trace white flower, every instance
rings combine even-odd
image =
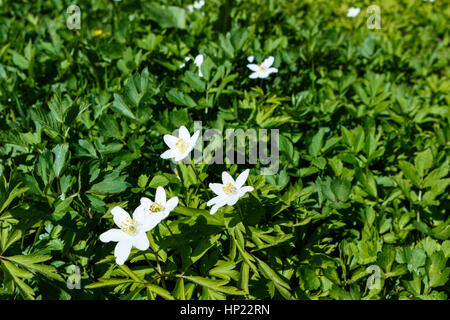
[[[187,62],[190,61],[191,58],[189,57],[185,57],[185,61]],[[187,63],[184,63],[180,65],[180,68],[184,68],[186,64]]]
[[[198,138],[200,134],[200,130],[197,130],[191,137],[189,132],[185,126],[181,126],[179,129],[179,137],[174,136],[166,134],[163,138],[165,143],[170,149],[161,154],[161,158],[166,159],[172,158],[176,161],[180,161],[187,157],[194,147]]]
[[[204,56],[201,54],[200,54],[196,56],[194,60],[194,64],[198,67],[199,71],[199,74],[197,74],[201,77],[203,77],[203,75],[201,71],[201,65],[202,65],[204,60]]]
[[[239,175],[236,181],[226,172],[222,172],[222,184],[218,183],[210,183],[209,186],[212,190],[217,196],[212,199],[208,201],[207,206],[213,205],[210,212],[211,215],[217,212],[218,209],[226,205],[234,205],[245,193],[250,192],[254,190],[254,188],[250,186],[243,186],[246,181],[249,174],[249,169],[247,169]]]
[[[194,1],[193,5],[188,5],[187,7],[187,11],[189,12],[193,12],[195,8],[196,9],[199,9],[203,7],[205,3],[205,1],[204,0],[200,0],[198,1]]]
[[[265,59],[262,63],[258,64],[248,64],[247,67],[254,72],[248,77],[252,79],[259,78],[267,78],[271,73],[275,73],[279,71],[277,70],[279,69],[271,67],[274,61],[274,57],[270,56],[269,58]]]
[[[360,12],[360,8],[356,8],[353,7],[349,8],[347,13],[347,17],[356,17]]]
[[[105,243],[111,241],[118,242],[115,248],[114,253],[116,259],[116,263],[120,265],[124,264],[130,253],[133,246],[140,250],[146,250],[149,246],[149,242],[146,233],[150,228],[149,220],[145,214],[140,210],[136,209],[133,215],[133,220],[125,210],[120,207],[114,207],[111,211],[115,224],[121,229],[111,229],[105,232],[100,235],[100,240]]]
[[[163,220],[168,217],[169,213],[177,206],[179,201],[177,197],[173,197],[166,201],[166,194],[164,188],[158,185],[155,196],[155,202],[145,197],[141,198],[141,205],[135,210],[139,210],[148,215],[147,225],[151,230]]]
[[[118,242],[115,248],[114,253],[117,264],[122,265],[127,259],[133,246],[140,250],[147,250],[149,247],[149,241],[147,237],[146,232],[151,230],[159,223],[168,216],[171,211],[178,205],[178,198],[174,197],[166,201],[166,195],[163,187],[157,187],[154,203],[149,198],[141,198],[141,205],[134,211],[132,220],[128,213],[120,207],[114,207],[111,211],[115,224],[121,229],[111,229],[100,235],[100,240],[106,243],[111,241]]]
[[[193,5],[193,6],[195,9],[199,9],[204,6],[205,2],[204,0],[199,0],[201,1],[195,1]]]
[[[248,62],[252,63],[254,60],[254,56],[250,56],[247,58]]]

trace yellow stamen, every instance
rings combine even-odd
[[[176,143],[176,147],[180,153],[184,153],[188,148],[188,145],[185,140],[180,138]]]
[[[150,207],[149,210],[152,214],[153,213],[159,212],[163,210],[163,206],[159,203],[158,202],[154,202]]]
[[[226,185],[222,187],[222,188],[224,192],[224,193],[229,195],[232,194],[236,191],[236,187],[234,187],[234,185],[230,183],[227,183]]]
[[[138,224],[134,219],[132,220],[129,218],[127,218],[123,223],[122,221],[121,227],[122,231],[129,235],[134,236],[138,233]]]

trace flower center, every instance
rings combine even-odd
[[[223,190],[225,194],[229,195],[235,193],[236,189],[236,188],[233,184],[229,183],[226,184],[226,185],[222,187]]]
[[[133,236],[137,235],[139,227],[139,224],[133,219],[127,218],[123,223],[122,221],[121,227],[122,231],[131,236]]]
[[[263,71],[267,68],[262,64],[264,63],[261,63],[258,65],[261,71]]]
[[[182,153],[183,153],[188,149],[188,145],[184,139],[180,138],[176,143],[175,145],[179,152]]]
[[[149,210],[152,214],[153,213],[159,212],[163,210],[163,206],[159,203],[158,202],[154,202],[150,207]]]

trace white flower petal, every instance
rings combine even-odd
[[[111,229],[105,232],[100,235],[100,241],[104,242],[105,243],[112,241],[117,242],[119,242],[127,239],[128,236],[120,229]]]
[[[133,213],[133,219],[138,223],[143,223],[149,211],[149,206],[143,205],[141,203],[141,205],[137,207]]]
[[[167,201],[165,208],[165,210],[169,212],[173,210],[178,204],[179,200],[178,197],[173,197]]]
[[[126,220],[131,219],[129,213],[122,208],[117,206],[111,210],[112,216],[113,214],[113,219],[116,225],[120,228],[121,226]]]
[[[249,174],[250,169],[247,169],[244,171],[237,177],[235,185],[236,188],[241,188],[243,186],[247,179]]]
[[[166,144],[170,149],[174,148],[176,144],[179,139],[180,138],[170,135],[167,134],[163,136],[163,139]]]
[[[153,201],[148,198],[144,197],[143,196],[140,200],[141,205],[147,208],[149,208],[153,203]]]
[[[271,67],[274,61],[274,57],[272,56],[269,57],[263,61],[262,66],[264,66],[266,69]]]
[[[230,184],[235,185],[235,181],[234,180],[228,172],[224,171],[223,173],[222,171],[222,181],[224,185],[229,184],[227,183],[232,183]]]
[[[219,202],[221,198],[222,200],[223,196],[217,196],[211,199],[207,202],[207,206],[211,206]]]
[[[131,240],[129,241],[121,241],[117,243],[116,248],[115,246],[114,254],[116,258],[116,263],[120,265],[124,264],[124,263],[127,259],[131,251],[132,246],[132,242]]]
[[[161,220],[161,216],[158,211],[157,213],[151,213],[147,215],[142,225],[143,231],[146,232],[151,230],[157,225],[158,225]]]
[[[183,139],[187,144],[190,140],[190,134],[186,127],[185,126],[181,126],[179,129],[179,138]],[[178,139],[177,140],[178,142]]]
[[[166,194],[164,188],[160,186],[158,186],[156,192],[155,198],[155,202],[159,203],[160,204],[164,207],[166,204]]]
[[[260,71],[261,67],[256,64],[248,64],[247,67],[252,71],[256,72]]]
[[[249,78],[254,79],[258,78],[260,73],[258,72],[260,71],[256,72],[255,72],[250,75]]]
[[[177,153],[174,158],[174,161],[177,162],[182,160],[186,158],[189,154],[192,149],[191,148],[189,149],[183,153]]]
[[[248,62],[252,63],[254,60],[254,56],[250,56],[247,58]]]
[[[350,17],[356,17],[360,12],[360,8],[356,8],[352,7],[348,9],[347,16]]]
[[[164,153],[159,156],[164,159],[175,158],[178,154],[178,152],[177,151],[173,149],[170,149],[164,152]]]
[[[222,205],[217,204],[213,206],[210,211],[210,214],[213,215],[217,212],[217,210],[223,206],[224,205]]]
[[[251,186],[245,186],[241,188],[240,188],[238,193],[240,198],[241,197],[246,193],[249,192],[251,192],[255,189]]]
[[[197,130],[192,136],[190,139],[190,145],[193,149],[194,148],[196,143],[198,139],[200,134],[200,130]]]
[[[201,54],[200,54],[196,56],[194,61],[194,65],[195,63],[199,69],[203,63],[204,59],[203,55]]]
[[[149,241],[147,236],[145,232],[141,232],[143,233],[139,233],[136,237],[133,238],[133,245],[138,249],[143,251],[148,249],[149,247]]]
[[[237,203],[236,202],[240,199],[238,198],[240,198],[239,193],[235,193],[228,197],[226,204],[232,206]]]
[[[230,197],[228,196],[218,196],[208,201],[207,205],[209,206],[213,204],[215,205],[211,208],[210,214],[214,214],[218,209],[219,208],[225,206],[229,200]]]
[[[267,71],[270,75],[270,73],[274,73],[278,72],[278,69],[276,68],[272,68],[274,67],[267,69]]]
[[[270,71],[276,68],[270,68],[268,69],[262,70],[259,75],[260,78],[266,78],[274,71]]]
[[[223,189],[223,184],[217,183],[210,183],[209,186],[212,191],[217,195],[224,195]]]

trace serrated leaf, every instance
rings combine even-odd
[[[124,100],[121,95],[115,93],[114,96],[114,100],[112,105],[112,109],[117,112],[121,113],[121,114],[126,116],[132,119],[136,119],[135,115],[133,113],[130,109],[127,104]]]

